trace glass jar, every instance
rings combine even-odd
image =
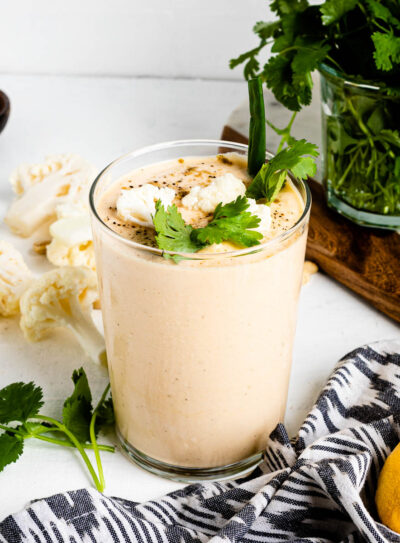
[[[326,190],[328,205],[354,222],[363,225],[380,228],[395,229],[400,228],[400,136],[398,130],[400,126],[400,96],[390,96],[385,88],[354,81],[330,66],[323,64],[319,68],[321,79],[322,134],[322,148],[323,180]]]
[[[130,458],[146,469],[162,476],[184,481],[233,477],[253,467],[260,459],[269,434],[284,417],[292,357],[298,297],[301,284],[310,206],[310,193],[305,183],[293,180],[304,203],[303,214],[294,226],[275,238],[259,246],[222,253],[187,254],[173,253],[137,243],[114,232],[103,221],[98,211],[103,196],[116,181],[138,169],[172,159],[213,156],[225,151],[246,155],[248,146],[224,141],[191,140],[159,144],[135,151],[116,160],[103,170],[92,186],[90,200],[95,249],[111,386],[116,416],[117,432],[122,448]],[[164,258],[165,253],[180,258],[179,262]]]

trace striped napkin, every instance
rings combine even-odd
[[[289,439],[283,425],[278,425],[271,435],[262,464],[249,476],[238,481],[193,484],[156,500],[141,504],[113,497],[107,497],[91,489],[67,492],[31,503],[26,510],[6,518],[0,525],[0,541],[10,543],[36,542],[53,543],[101,542],[180,543],[198,542],[223,543],[329,542],[400,542],[400,536],[379,523],[374,504],[374,496],[379,472],[386,457],[400,440],[400,341],[386,341],[363,346],[346,355],[337,366],[295,439]]]

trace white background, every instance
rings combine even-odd
[[[262,0],[1,0],[0,31],[0,72],[17,73],[181,77],[194,77],[220,79],[231,78],[241,79],[241,69],[231,71],[228,66],[229,59],[256,45],[259,39],[250,32],[254,23],[268,16],[268,1]]]

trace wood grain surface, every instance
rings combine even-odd
[[[396,321],[400,323],[400,235],[395,232],[367,228],[356,225],[327,207],[322,185],[311,178],[309,184],[311,189],[313,202],[312,204],[306,258],[317,263],[320,269],[362,297],[379,310]],[[246,137],[226,125],[223,130],[222,139],[244,143],[248,143]]]

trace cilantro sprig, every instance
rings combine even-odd
[[[277,100],[294,112],[311,103],[313,82],[310,74],[323,62],[328,63],[347,75],[369,81],[386,82],[388,87],[399,92],[398,73],[400,66],[400,8],[397,0],[325,0],[321,5],[314,5],[308,0],[275,0],[270,3],[270,7],[278,19],[273,22],[257,22],[252,31],[260,38],[259,46],[230,61],[231,69],[243,63],[246,80],[260,75],[274,94]],[[267,46],[271,47],[271,56],[260,70],[259,56]]]
[[[248,81],[250,110],[249,150],[248,157],[248,170],[250,174],[254,171],[256,174],[246,192],[246,196],[256,199],[263,199],[268,206],[275,200],[283,186],[290,170],[297,179],[304,179],[315,174],[316,168],[314,157],[318,156],[317,146],[304,140],[297,140],[291,136],[290,132],[295,116],[294,114],[285,129],[278,129],[271,123],[267,122],[282,138],[276,155],[265,164],[266,148],[266,131],[265,114],[261,80],[259,77]]]
[[[325,115],[326,155],[324,176],[327,181],[328,192],[355,208],[380,214],[400,215],[400,158],[397,144],[400,88],[399,78],[400,62],[400,5],[398,0],[326,0],[316,5],[309,0],[272,0],[270,7],[276,17],[274,22],[257,22],[253,30],[260,40],[258,46],[230,61],[231,69],[243,64],[246,80],[259,76],[281,104],[293,112],[290,122],[283,130],[268,123],[282,138],[279,152],[285,143],[292,145],[291,129],[297,112],[311,103],[313,82],[312,73],[318,69],[323,73],[322,90],[332,115]],[[331,72],[336,71],[342,78],[355,83],[362,83],[380,88],[376,95],[358,92],[356,87],[336,85]],[[270,48],[271,53],[265,63],[260,61],[260,56]]]
[[[156,212],[153,221],[156,232],[156,241],[159,248],[165,251],[192,253],[196,252],[208,245],[225,241],[230,241],[240,246],[249,247],[259,244],[263,236],[255,230],[260,222],[260,218],[247,211],[249,204],[246,197],[240,196],[235,200],[226,204],[218,204],[214,212],[213,217],[209,224],[202,228],[194,228],[184,222],[183,218],[175,205],[169,206],[166,210],[160,201],[156,201]],[[174,261],[179,261],[180,257],[174,257]],[[169,254],[164,255],[167,259]]]
[[[224,205],[218,204],[214,212],[213,218],[209,224],[205,227],[192,230],[191,238],[203,245],[217,244],[226,241],[230,241],[240,246],[249,247],[259,244],[264,235],[254,229],[258,227],[261,221],[259,217],[250,213],[247,209],[249,208],[249,203],[246,197],[240,196],[234,201]]]
[[[194,228],[186,223],[174,204],[165,209],[160,200],[155,203],[156,210],[153,220],[158,247],[164,251],[194,253],[207,246],[228,241],[243,247],[251,247],[259,244],[263,237],[262,233],[256,230],[262,219],[248,211],[249,205],[248,198],[262,199],[264,204],[270,205],[278,195],[290,170],[296,178],[302,179],[315,174],[316,168],[314,157],[318,155],[317,146],[302,140],[295,140],[289,133],[294,116],[288,126],[281,133],[281,141],[279,152],[266,164],[266,127],[264,102],[261,78],[248,81],[250,114],[249,146],[248,153],[248,173],[254,177],[246,192],[246,196],[240,196],[235,200],[226,204],[219,203],[215,209],[212,219],[206,227]],[[183,258],[178,255],[172,255],[173,261],[178,262]],[[167,252],[164,258],[171,258]]]
[[[0,390],[0,428],[3,432],[0,436],[0,471],[10,464],[18,460],[23,452],[25,440],[33,438],[60,446],[74,448],[78,450],[90,473],[97,489],[101,492],[105,489],[105,480],[100,455],[100,451],[114,452],[114,447],[96,443],[99,431],[114,424],[114,413],[111,397],[107,397],[109,393],[110,385],[106,387],[95,409],[92,406],[92,396],[85,371],[81,368],[74,371],[72,377],[74,385],[73,393],[64,401],[62,421],[39,413],[43,405],[43,393],[41,388],[32,382],[26,383],[21,382],[13,383]],[[85,450],[92,448],[96,460],[97,474]]]
[[[290,171],[297,179],[304,179],[315,174],[316,168],[314,157],[318,156],[317,146],[304,140],[295,140],[290,147],[285,148],[273,157],[268,163],[264,164],[248,188],[246,194],[249,197],[257,199],[265,199],[266,204],[270,204],[278,195]]]
[[[153,218],[154,227],[156,231],[156,241],[159,248],[163,250],[176,252],[191,253],[198,251],[203,246],[191,238],[193,227],[185,223],[183,218],[174,204],[165,209],[160,200],[155,203],[156,212]]]

